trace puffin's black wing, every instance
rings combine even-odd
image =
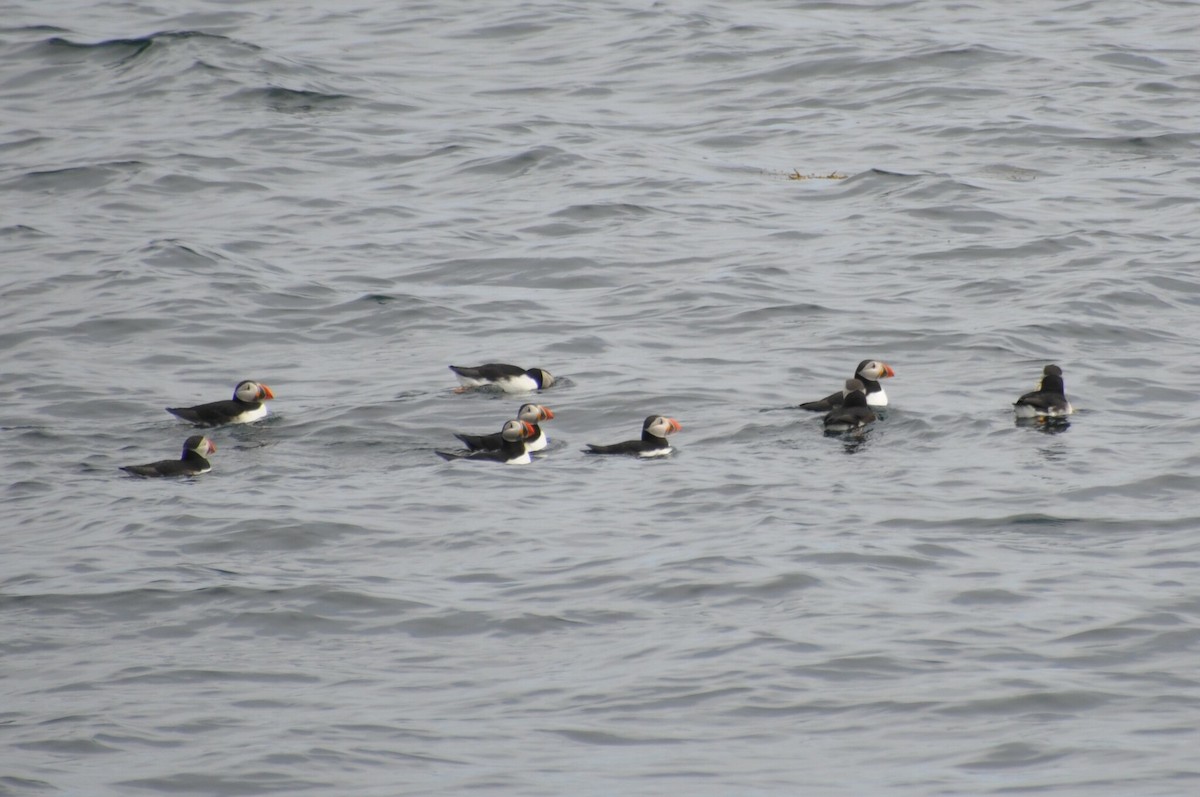
[[[463,442],[466,447],[471,450],[498,450],[502,447],[503,441],[500,431],[492,434],[476,435],[459,433],[455,433],[454,436]]]
[[[224,400],[183,408],[165,408],[168,412],[182,419],[200,426],[213,426],[227,423],[242,413],[255,408],[254,404],[232,400]]]
[[[798,409],[813,411],[828,412],[842,406],[844,402],[844,393],[839,391],[822,399],[803,403],[798,405]]]
[[[449,367],[453,372],[465,378],[495,381],[508,377],[520,376],[524,374],[525,370],[515,365],[499,363],[490,363],[474,367],[467,367],[451,365]]]

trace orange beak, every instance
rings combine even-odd
[[[549,420],[554,418],[555,416],[553,412],[550,408],[544,406],[540,406],[540,420]]]
[[[884,377],[895,377],[895,370],[890,366],[885,363],[883,364],[884,370]]]
[[[274,399],[275,397],[273,393],[269,387],[264,384],[260,384],[260,388],[259,399]]]
[[[210,440],[206,440],[207,444],[207,450],[209,454],[216,452],[217,448],[215,444]]]
[[[524,437],[527,438],[533,437],[537,434],[532,424],[528,422],[522,421],[522,424],[524,432]]]
[[[676,419],[668,418],[668,423],[671,428],[675,433],[681,430],[681,425]]]

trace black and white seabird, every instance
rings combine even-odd
[[[265,401],[275,397],[268,385],[245,379],[236,386],[231,400],[218,401],[189,407],[178,408],[168,407],[167,411],[197,426],[208,427],[229,424],[249,423],[267,417],[268,411]]]
[[[196,475],[211,470],[211,466],[206,457],[216,451],[216,445],[204,435],[195,435],[188,438],[184,444],[181,459],[166,460],[140,465],[122,466],[120,469],[134,475],[146,477],[171,477]]]
[[[642,457],[653,457],[669,455],[673,450],[667,440],[667,435],[677,432],[681,429],[680,423],[674,419],[659,415],[651,415],[646,418],[643,424],[641,439],[606,445],[588,444],[588,453],[601,454],[624,454]]]
[[[888,397],[879,380],[895,376],[895,371],[891,366],[881,361],[873,360],[864,360],[858,364],[853,378],[859,380],[863,385],[867,405],[874,407],[887,407]],[[841,391],[820,400],[799,404],[798,409],[827,412],[841,406],[845,397],[845,392]]]
[[[540,423],[555,418],[554,413],[550,408],[543,405],[527,403],[519,408],[516,419],[530,423],[533,427],[535,432],[533,437],[525,441],[526,449],[530,452],[542,451],[548,444],[548,438],[541,428]],[[470,450],[499,450],[503,444],[502,432],[478,435],[455,433],[455,437],[461,440]]]
[[[1045,366],[1039,389],[1022,395],[1014,404],[1015,416],[1020,419],[1032,419],[1063,418],[1073,413],[1074,409],[1065,396],[1065,389],[1061,368],[1053,364]]]
[[[847,379],[845,385],[844,398],[841,406],[831,411],[823,418],[824,429],[829,432],[844,432],[860,429],[876,420],[876,416],[868,405],[863,383],[857,379]]]
[[[475,450],[465,449],[451,452],[437,451],[438,455],[447,460],[464,459],[499,462],[512,465],[531,463],[531,458],[526,447],[526,441],[534,436],[534,427],[528,422],[515,419],[506,422],[500,432],[502,442],[499,450]]]
[[[549,372],[539,368],[523,369],[515,365],[499,363],[490,363],[474,367],[449,366],[463,385],[454,392],[462,392],[477,388],[488,388],[508,393],[527,393],[551,387],[556,380]]]

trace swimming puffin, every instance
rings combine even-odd
[[[667,440],[667,435],[677,432],[681,429],[680,423],[674,419],[659,415],[651,415],[646,418],[643,424],[641,439],[626,441],[610,445],[587,444],[589,449],[586,453],[601,454],[623,454],[647,457],[666,456],[674,451]]]
[[[527,393],[551,387],[556,380],[549,372],[539,368],[522,369],[518,366],[500,363],[490,363],[474,367],[449,366],[463,385],[454,391],[460,393],[475,388],[489,388],[508,393]]]
[[[1014,411],[1017,418],[1022,419],[1036,418],[1041,419],[1062,418],[1073,413],[1074,409],[1065,396],[1065,389],[1061,368],[1051,363],[1043,368],[1043,376],[1038,390],[1029,392],[1021,396],[1014,404]]]
[[[548,406],[526,403],[519,408],[516,419],[530,423],[536,432],[533,437],[525,441],[526,448],[530,453],[545,449],[548,444],[548,437],[540,428],[539,423],[555,418],[553,411]],[[462,441],[470,450],[499,450],[502,446],[502,431],[490,434],[476,435],[460,433],[455,433],[455,437]]]
[[[875,360],[864,360],[858,364],[853,378],[863,383],[867,405],[874,407],[887,407],[888,398],[879,380],[895,376],[895,371],[889,364]],[[819,400],[799,404],[798,409],[827,412],[841,406],[845,397],[845,392],[838,392]]]
[[[167,407],[167,411],[197,426],[208,427],[229,424],[249,423],[267,417],[268,409],[264,402],[275,397],[268,385],[245,379],[236,386],[231,400],[218,401],[189,407]]]
[[[502,446],[497,450],[475,450],[465,449],[451,452],[437,451],[438,455],[447,460],[467,459],[485,461],[493,461],[511,465],[531,463],[531,458],[526,447],[526,441],[534,436],[534,426],[528,422],[514,419],[506,422],[501,430]]]
[[[146,477],[169,477],[197,475],[211,470],[211,466],[206,457],[216,451],[216,445],[204,435],[193,435],[185,441],[180,459],[166,460],[140,465],[122,466],[120,469],[134,475]]]
[[[863,383],[857,379],[847,379],[845,385],[843,405],[831,411],[823,418],[824,429],[828,432],[842,432],[860,429],[876,420],[876,416],[868,405]]]

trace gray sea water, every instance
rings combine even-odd
[[[1189,795],[1200,791],[1200,448],[1200,257],[1200,16],[1194,3],[1161,0],[965,2],[581,2],[428,3],[11,0],[0,19],[0,788],[1,795]],[[555,410],[548,453],[525,468],[439,460],[456,431],[495,431],[525,398],[455,393],[448,363],[544,366],[561,380],[536,398]],[[277,393],[268,421],[214,431],[213,471],[192,480],[127,478],[117,466],[173,457],[192,430],[162,408],[226,398],[242,378],[261,379]],[[833,392],[865,357],[893,365],[888,413],[861,438],[830,437],[794,404]],[[1017,426],[1009,406],[1054,361],[1078,410],[1068,427]],[[677,454],[659,462],[584,456],[584,444],[632,438],[651,412],[678,418]]]

